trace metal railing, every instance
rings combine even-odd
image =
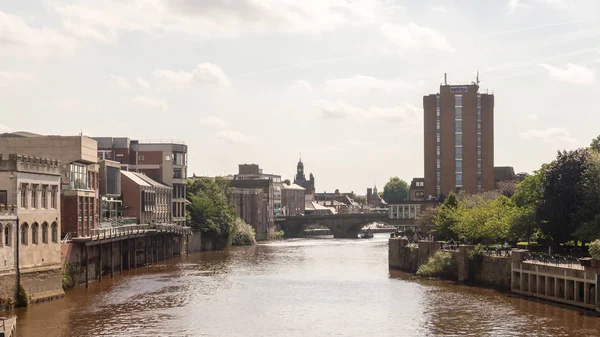
[[[172,144],[185,145],[185,142],[180,140],[168,139],[144,139],[142,140],[138,140],[139,145],[140,144]]]
[[[171,224],[136,224],[132,225],[126,225],[113,227],[92,229],[89,237],[94,241],[95,240],[107,239],[124,236],[142,234],[150,232],[180,234],[184,235],[191,234],[191,228],[186,226],[182,226]]]
[[[576,267],[580,268],[581,266],[579,259],[571,256],[564,256],[541,254],[527,254],[524,259],[524,262],[530,262],[540,264],[550,265],[558,267],[567,267],[571,268]]]
[[[72,241],[72,234],[71,232],[67,232],[63,238],[62,237],[61,243],[64,244]]]

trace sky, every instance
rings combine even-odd
[[[598,67],[600,63],[600,0],[465,0],[423,1],[367,0],[19,0],[0,0],[0,132],[23,130],[43,134],[129,137],[133,139],[177,139],[188,144],[189,174],[210,176],[236,173],[239,163],[258,163],[264,171],[292,180],[300,154],[307,173],[314,173],[317,191],[353,191],[360,195],[375,184],[381,189],[390,177],[397,176],[407,181],[423,175],[423,125],[422,96],[437,92],[446,72],[449,84],[470,83],[480,71],[480,90],[495,93],[495,166],[513,166],[516,172],[531,172],[555,157],[558,150],[587,146],[600,132]]]

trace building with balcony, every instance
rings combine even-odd
[[[98,143],[97,155],[98,159],[105,159],[119,162],[121,166],[121,171],[126,171],[142,173],[156,181],[172,188],[171,207],[171,213],[172,221],[176,224],[185,225],[186,219],[185,215],[187,174],[187,146],[183,142],[170,140],[134,140],[124,137],[93,137]]]
[[[121,171],[121,191],[123,207],[123,216],[136,218],[138,224],[167,224],[171,223],[171,212],[170,208],[172,193],[172,188],[155,181],[149,177],[142,173],[126,171]]]
[[[100,218],[100,224],[105,223],[118,218],[122,216],[121,206],[122,208],[121,195],[121,178],[120,163],[108,160],[101,160],[99,164],[99,192],[100,198],[99,202],[100,210],[99,214]]]
[[[70,233],[74,236],[89,236],[92,229],[97,228],[99,223],[98,206],[98,177],[99,167],[97,159],[97,142],[85,136],[46,136],[20,132],[0,135],[0,153],[6,156],[12,153],[18,153],[24,155],[55,159],[59,161],[61,166],[60,171],[60,208],[58,224],[62,234]]]
[[[60,214],[61,206],[60,196],[61,166],[58,160],[40,157],[13,154],[5,155],[0,154],[0,261],[5,261],[0,266],[0,298],[14,298],[19,281],[34,300],[63,295],[61,269],[62,265],[61,260]]]

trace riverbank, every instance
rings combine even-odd
[[[326,236],[333,235],[333,232],[329,229],[306,229],[303,233],[305,237],[320,236]],[[396,228],[370,228],[370,231],[374,233],[391,233],[396,232]]]
[[[600,282],[600,268],[585,267],[578,265],[566,265],[545,263],[527,259],[528,250],[513,249],[509,257],[482,255],[474,251],[474,246],[461,246],[456,250],[446,251],[445,256],[449,259],[443,274],[445,278],[461,283],[496,289],[506,292],[562,303],[582,308],[595,310],[600,312],[600,293],[598,286]],[[388,245],[388,261],[390,269],[396,269],[414,273],[422,266],[426,264],[435,253],[441,249],[440,242],[420,242],[413,244],[400,238],[390,238]]]

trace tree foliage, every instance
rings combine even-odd
[[[384,187],[383,195],[383,199],[388,202],[392,202],[403,201],[408,199],[409,186],[406,181],[403,180],[398,177],[392,177]]]
[[[231,203],[228,195],[228,185],[220,181],[207,178],[198,178],[188,182],[188,199],[189,203],[187,207],[190,223],[192,228],[217,237],[231,243],[233,225],[234,221],[237,217],[235,208]]]

